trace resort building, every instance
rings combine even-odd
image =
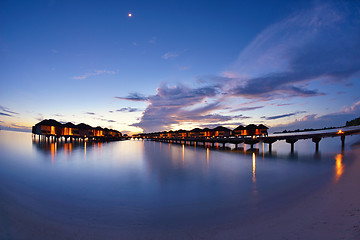
[[[65,139],[69,138],[79,138],[86,139],[84,138],[102,140],[111,139],[118,139],[122,137],[122,133],[116,130],[98,127],[94,128],[89,125],[82,123],[76,125],[70,122],[63,124],[55,120],[51,119],[46,119],[36,124],[32,129],[32,134],[42,135],[48,137],[65,137]]]
[[[191,130],[190,130],[188,134],[190,136],[188,137],[195,138],[199,138],[200,136],[200,132],[203,131],[199,128],[195,128]]]
[[[211,130],[212,136],[213,137],[230,137],[232,132],[231,130],[227,128],[222,126],[219,126]]]
[[[164,139],[179,138],[226,138],[234,136],[235,137],[245,137],[264,136],[268,136],[268,131],[267,133],[268,128],[262,124],[258,125],[251,124],[245,127],[240,125],[233,130],[227,128],[222,126],[219,126],[213,129],[205,128],[203,129],[197,128],[187,131],[182,129],[175,131],[169,131],[150,133],[145,133],[139,134],[132,137],[149,138],[166,138]]]
[[[262,124],[258,125],[258,126],[254,124],[251,124],[245,127],[241,125],[234,129],[233,132],[233,136],[267,136],[268,134],[267,130],[268,128]]]

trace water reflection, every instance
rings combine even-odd
[[[209,169],[209,151],[210,151],[208,147],[206,152],[207,154],[206,161],[207,159],[207,166]]]
[[[252,179],[253,183],[256,183],[256,178],[255,174],[256,170],[256,156],[254,152],[252,155]]]
[[[342,175],[344,171],[343,156],[343,154],[337,154],[335,157],[335,162],[336,160],[335,167],[335,181],[337,182],[340,178]]]
[[[268,158],[263,146],[257,145],[260,149],[244,149],[245,145],[241,145],[235,150],[212,150],[217,148],[192,147],[187,145],[162,143],[160,148],[160,143],[147,141],[128,141],[107,143],[87,142],[31,142],[29,135],[24,135],[27,142],[11,141],[7,138],[2,140],[0,135],[0,178],[2,185],[0,192],[2,196],[10,189],[15,199],[36,214],[60,221],[68,220],[68,224],[75,226],[80,222],[88,223],[90,218],[94,226],[108,226],[115,229],[119,226],[147,226],[150,232],[154,227],[173,226],[189,226],[194,229],[198,226],[217,226],[237,221],[249,221],[248,217],[265,213],[269,208],[274,209],[298,196],[304,196],[308,191],[308,180],[315,180],[313,184],[321,184],[326,181],[340,178],[344,171],[344,163],[348,160],[347,155],[335,153],[327,154],[324,147],[323,161],[313,161],[313,158],[300,158],[305,154],[313,155],[313,144],[309,147],[307,152],[299,151],[299,161],[285,161],[290,150],[288,144],[283,143],[285,152],[278,145],[280,159],[274,156]],[[19,150],[28,147],[38,151],[28,151],[19,158]],[[65,153],[71,156],[71,161],[66,161]],[[31,202],[24,196],[34,196]],[[53,168],[51,164],[51,159],[55,161]],[[14,184],[20,181],[28,184]],[[209,166],[211,152],[212,165]],[[17,147],[9,148],[10,143]],[[265,160],[256,161],[263,156]],[[185,167],[181,165],[186,161]],[[247,156],[243,154],[246,150]]]
[[[252,197],[253,203],[257,204],[259,202],[258,189],[256,179],[256,155],[253,151],[252,156],[252,184],[253,182],[252,189]]]
[[[51,143],[50,147],[51,155],[51,159],[52,163],[53,163],[56,157],[57,149],[57,143],[55,142],[56,143]]]
[[[101,154],[104,142],[97,142],[75,141],[71,142],[57,141],[52,141],[40,140],[33,138],[32,142],[34,147],[41,152],[50,155],[52,163],[56,160],[57,156],[59,153],[63,153],[65,157],[65,159],[71,157],[72,153],[75,149],[83,149],[84,153],[84,158],[86,158],[88,150],[88,146],[91,145],[92,149],[97,152]]]
[[[183,143],[182,148],[182,163],[184,167],[185,153],[185,147]]]

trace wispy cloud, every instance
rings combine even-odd
[[[231,71],[247,76],[246,78],[234,78],[229,87],[231,94],[248,98],[255,98],[270,99],[288,97],[311,97],[325,94],[316,89],[308,89],[308,83],[315,81],[332,81],[343,82],[360,72],[360,35],[358,31],[359,27],[360,15],[354,12],[359,11],[358,6],[352,10],[346,3],[318,3],[314,8],[294,14],[284,20],[265,29],[240,55],[237,61],[233,66]]]
[[[164,54],[163,53],[162,58],[166,60],[169,59],[175,58],[179,56],[179,54],[175,52],[168,52]]]
[[[294,104],[288,103],[284,103],[282,104],[278,104],[275,106],[287,106],[292,105]]]
[[[91,115],[95,115],[95,113],[93,112],[86,112],[85,114]]]
[[[268,120],[272,120],[284,118],[297,115],[302,113],[306,113],[306,111],[299,111],[295,112],[286,114],[278,115],[267,117],[263,116],[262,118]]]
[[[83,80],[89,77],[101,75],[105,74],[109,74],[113,75],[117,73],[117,71],[101,70],[96,70],[96,71],[88,73],[86,73],[82,75],[73,77],[73,79],[79,80]]]
[[[142,94],[134,92],[135,93],[131,93],[126,97],[114,97],[114,98],[122,100],[137,101],[135,102],[142,101],[147,101],[148,99],[147,97]]]
[[[12,111],[8,108],[0,105],[0,115],[5,116],[13,117],[11,116],[15,115],[18,115],[19,113]]]
[[[127,107],[122,108],[115,111],[119,112],[135,112],[142,111],[137,108]]]
[[[245,116],[241,114],[240,115],[236,115],[231,118],[234,119],[246,119],[253,118],[249,116]]]
[[[11,127],[21,129],[30,129],[30,127],[29,126],[25,126],[16,124],[12,123],[14,124],[10,124]]]
[[[43,114],[39,113],[38,112],[38,116],[34,118],[38,121],[40,121],[44,120],[44,118]]]
[[[262,108],[265,106],[255,106],[253,107],[242,107],[233,109],[229,112],[247,111],[250,111]]]

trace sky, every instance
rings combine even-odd
[[[39,0],[33,1],[1,0],[0,5],[0,129],[27,130],[43,119],[55,119],[61,122],[86,123],[91,125],[111,128],[130,134],[134,133],[222,126],[232,128],[253,123],[267,125],[272,131],[343,126],[348,121],[360,116],[360,1],[204,1],[117,1]]]

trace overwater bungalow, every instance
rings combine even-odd
[[[42,135],[46,137],[52,137],[56,138],[61,137],[65,137],[65,140],[70,137],[70,139],[74,138],[76,139],[80,138],[84,139],[86,138],[91,139],[95,138],[98,140],[115,140],[121,138],[122,136],[121,132],[111,129],[106,129],[99,127],[94,128],[89,125],[82,123],[76,125],[70,122],[63,124],[55,120],[51,119],[46,119],[36,124],[32,129],[32,134]]]
[[[235,137],[241,136],[245,136],[246,134],[245,135],[245,130],[246,130],[244,126],[240,125],[234,129],[233,132],[233,136],[237,136]]]
[[[80,136],[83,137],[93,137],[94,135],[93,128],[89,125],[82,123],[81,123],[77,125],[77,127],[79,131]]]
[[[170,131],[159,132],[149,133],[144,133],[133,136],[134,138],[138,137],[145,138],[155,138],[168,139],[175,138],[173,139],[180,138],[227,138],[233,136],[237,137],[250,136],[267,136],[267,127],[261,124],[259,125],[251,124],[245,127],[240,125],[233,130],[222,126],[219,126],[213,129],[206,128],[202,129],[198,128],[195,128],[189,131],[180,129],[181,130],[174,131],[170,130]]]
[[[199,128],[195,128],[193,129],[188,132],[188,136],[192,138],[199,138],[200,136],[200,132],[203,131]]]
[[[177,138],[186,138],[188,135],[188,131],[181,129],[176,131],[175,130],[175,134]]]
[[[62,124],[59,122],[53,119],[45,119],[38,123],[34,126],[32,128],[32,133],[40,135],[53,135],[53,136],[57,135],[61,135],[62,131]]]
[[[241,126],[239,126],[233,130],[233,136],[239,137],[240,136],[267,136],[268,134],[267,130],[268,128],[262,124],[258,125],[258,126],[254,124],[250,124],[245,127],[240,125]]]
[[[212,136],[211,133],[211,129],[207,128],[205,128],[201,130],[200,133],[200,137],[204,138],[208,138]]]
[[[93,129],[94,135],[94,136],[99,137],[103,137],[104,135],[104,133],[103,128],[102,128],[98,126],[99,127],[97,127]]]
[[[262,124],[258,125],[258,126],[256,134],[259,135],[264,136],[268,136],[268,131],[267,131],[269,128]]]
[[[78,137],[80,136],[79,132],[79,128],[74,124],[70,122],[67,123],[63,125],[62,124],[63,130],[61,135],[66,136],[71,136]]]
[[[175,136],[175,135],[174,131],[171,130],[167,132],[167,138],[171,138]]]
[[[231,130],[227,128],[222,126],[219,126],[211,130],[211,133],[212,137],[230,137],[232,132]]]
[[[110,137],[115,138],[113,137],[117,138],[115,137],[120,137],[122,136],[121,132],[111,129],[109,129],[105,128],[104,130],[104,134],[106,137]]]

